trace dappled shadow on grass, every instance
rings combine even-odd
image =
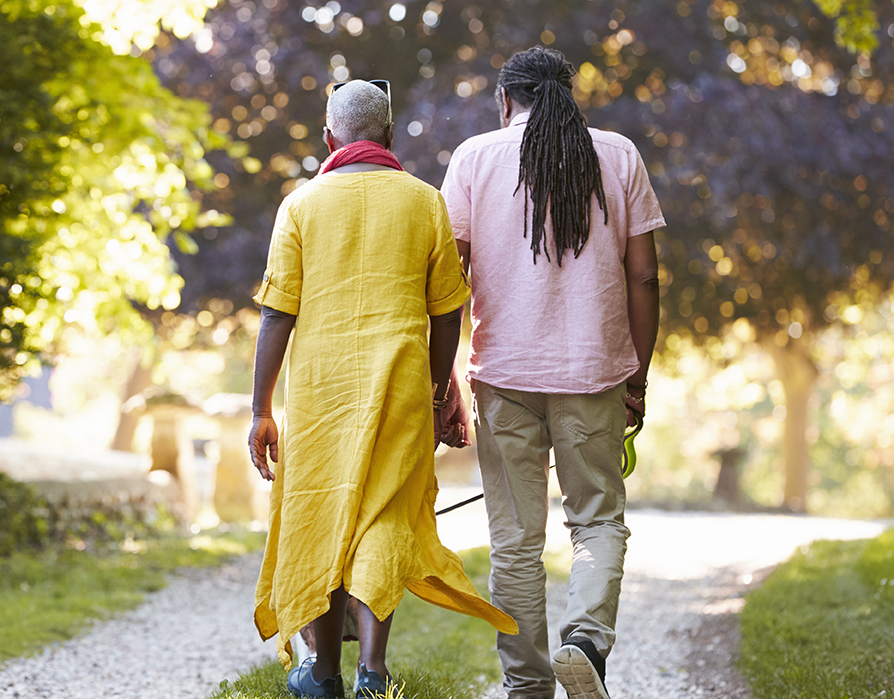
[[[801,551],[769,577],[763,586],[750,595],[742,617],[742,668],[757,698],[806,696],[822,699],[833,699],[846,696],[855,699],[894,695],[894,533],[893,529],[872,540],[856,541],[820,541]]]

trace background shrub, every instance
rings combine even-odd
[[[37,497],[33,489],[28,485],[16,481],[4,473],[0,473],[0,557],[7,557],[15,551],[27,549],[42,549],[48,540],[47,512],[46,503]]]

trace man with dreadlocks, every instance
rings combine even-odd
[[[625,491],[620,469],[624,429],[644,414],[646,378],[657,333],[659,306],[654,230],[666,225],[639,153],[625,136],[589,128],[571,93],[573,69],[560,52],[538,47],[514,55],[500,70],[496,93],[502,129],[468,139],[454,151],[442,188],[461,256],[471,269],[473,329],[468,369],[472,384],[478,453],[491,532],[491,602],[516,618],[521,632],[516,636],[498,633],[497,643],[510,699],[553,698],[557,677],[572,698],[605,698],[605,659],[612,647],[628,529],[624,525]],[[560,625],[561,646],[549,660],[544,569],[541,559],[548,508],[549,452],[552,447],[573,551],[568,604]],[[469,418],[453,379],[441,439],[452,446],[469,443],[466,434]]]

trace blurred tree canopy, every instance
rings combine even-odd
[[[579,68],[574,93],[592,126],[616,130],[632,138],[643,154],[668,220],[667,233],[658,236],[662,262],[663,348],[672,352],[684,343],[704,344],[723,363],[721,334],[738,319],[746,320],[753,338],[773,350],[787,394],[786,502],[802,509],[807,485],[806,403],[816,372],[810,353],[813,333],[876,301],[893,279],[892,232],[894,225],[894,84],[894,4],[887,1],[827,0],[814,5],[796,0],[693,0],[596,3],[591,0],[476,0],[400,2],[374,6],[358,1],[298,4],[272,0],[233,0],[210,13],[204,31],[189,41],[157,44],[153,61],[166,83],[181,96],[198,96],[212,104],[213,128],[249,145],[251,159],[215,159],[221,190],[210,195],[214,207],[234,214],[235,227],[206,231],[197,256],[180,260],[186,280],[185,296],[198,301],[222,294],[238,305],[247,303],[261,270],[273,215],[280,198],[313,174],[326,153],[321,138],[327,85],[354,77],[391,79],[396,113],[395,151],[410,171],[438,186],[453,148],[466,137],[498,126],[492,96],[497,69],[510,54],[538,43],[558,47]]]
[[[162,87],[149,62],[130,54],[135,37],[148,46],[154,35],[141,30],[127,35],[119,21],[117,30],[102,26],[71,1],[1,0],[0,15],[0,161],[0,398],[7,397],[18,379],[38,357],[51,355],[59,346],[63,327],[77,324],[89,332],[120,332],[152,337],[139,311],[178,306],[181,283],[164,241],[170,236],[185,251],[195,246],[187,231],[218,220],[216,212],[201,213],[197,189],[210,187],[213,172],[204,159],[205,148],[224,146],[225,138],[208,128],[207,107],[199,101],[181,99]],[[180,25],[183,37],[201,26],[204,3],[197,21]],[[132,0],[128,12],[152,7],[153,2]],[[118,37],[117,53],[105,40]],[[171,2],[159,2],[162,11],[170,10]],[[157,16],[150,26],[157,33]],[[104,9],[95,3],[93,13]]]

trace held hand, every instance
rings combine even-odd
[[[470,432],[470,414],[457,390],[457,394],[448,393],[448,403],[446,408],[441,411],[441,422],[440,441],[451,447],[464,448],[472,444],[469,438]]]
[[[252,463],[258,470],[262,478],[269,481],[275,480],[275,476],[267,461],[267,452],[269,446],[269,455],[273,462],[278,462],[278,429],[272,416],[261,416],[255,415],[253,418],[248,440]]]

